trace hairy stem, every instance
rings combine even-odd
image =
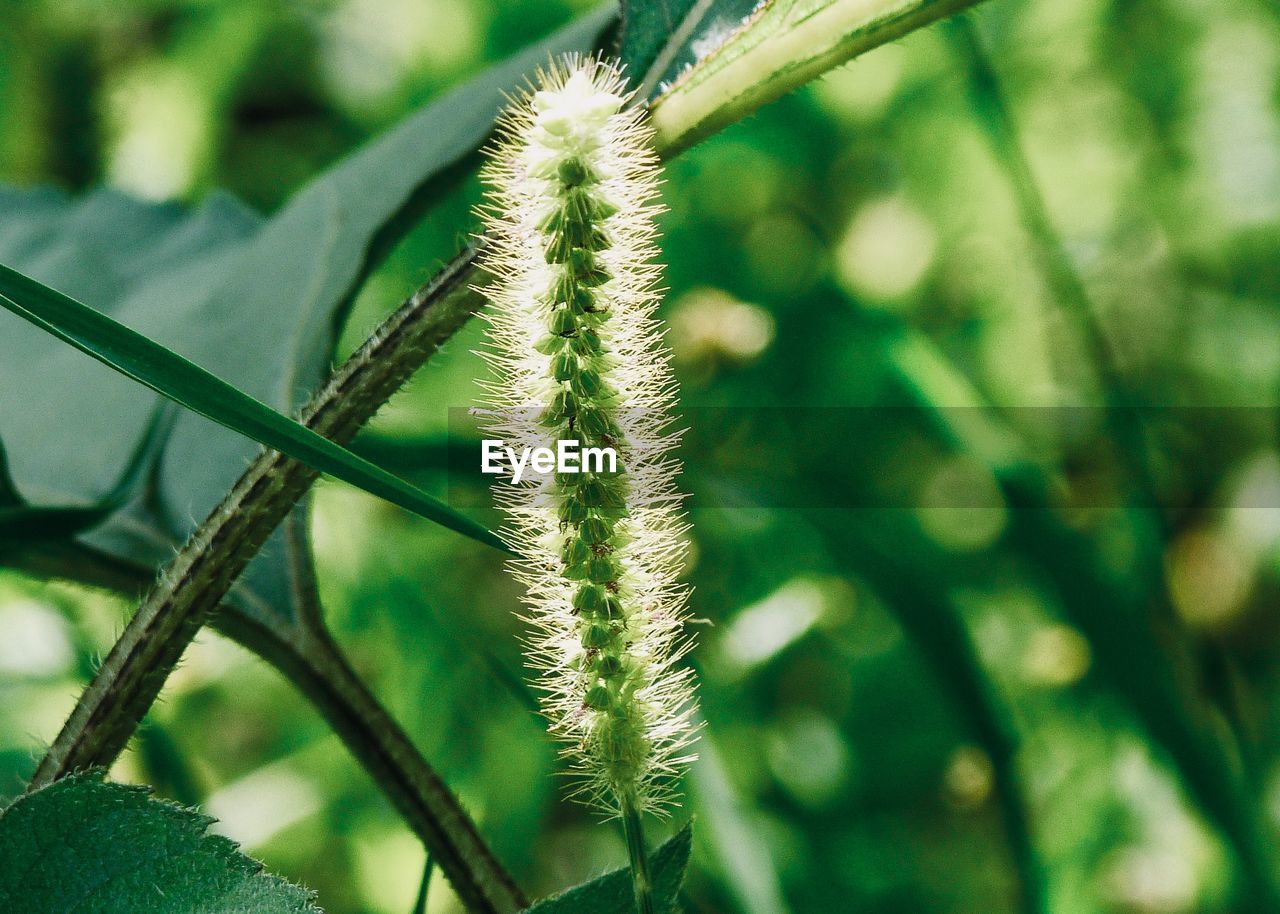
[[[655,909],[653,900],[652,885],[641,821],[635,796],[620,797],[621,815],[625,839],[628,849],[637,914],[654,914]]]

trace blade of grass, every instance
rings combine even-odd
[[[1151,521],[1159,537],[1166,533],[1159,509],[1159,488],[1147,460],[1148,436],[1128,381],[1120,367],[1117,354],[1081,276],[1056,229],[1018,135],[1018,128],[999,78],[985,50],[980,36],[969,16],[963,14],[944,23],[941,30],[951,41],[968,72],[970,101],[977,120],[1005,172],[1037,264],[1054,301],[1077,328],[1086,345],[1107,408],[1103,414],[1115,443],[1116,454],[1143,505],[1151,507]]]
[[[10,268],[0,265],[0,305],[90,356],[181,405],[232,430],[463,535],[499,549],[505,548],[493,533],[437,499],[274,410],[174,352],[93,309]]]
[[[1136,551],[1123,581],[1108,580],[1107,563],[1095,547],[1062,527],[1043,503],[1044,481],[1036,468],[1024,468],[1001,476],[1002,488],[1032,502],[1036,508],[1016,515],[1022,543],[1030,552],[1040,551],[1098,657],[1156,739],[1164,744],[1190,791],[1234,846],[1253,903],[1271,907],[1277,901],[1275,876],[1271,875],[1261,828],[1255,819],[1245,731],[1230,700],[1218,706],[1237,744],[1224,749],[1210,727],[1197,719],[1200,696],[1179,687],[1173,663],[1165,654],[1186,650],[1191,639],[1174,608],[1165,583],[1163,555],[1170,531],[1161,510],[1160,488],[1148,462],[1149,436],[1130,383],[1083,280],[1055,226],[1020,139],[1014,111],[974,21],[960,15],[943,25],[969,75],[969,93],[974,113],[1007,177],[1040,271],[1059,308],[1074,322],[1085,341],[1106,407],[1104,414],[1119,466],[1134,496],[1124,513]],[[1237,777],[1231,758],[1235,753],[1244,756],[1246,777]],[[1135,658],[1148,654],[1141,677],[1132,676]],[[1165,626],[1163,645],[1152,636],[1155,622]],[[1129,601],[1129,612],[1117,611]]]

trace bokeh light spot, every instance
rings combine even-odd
[[[934,261],[937,244],[934,228],[925,216],[903,198],[894,196],[875,201],[865,206],[855,214],[836,250],[835,259],[836,277],[845,289],[857,298],[890,305],[907,295],[917,287]]]
[[[670,319],[670,340],[675,357],[681,361],[696,362],[722,359],[747,363],[762,353],[773,340],[775,329],[772,315],[760,306],[739,300],[723,290],[710,287],[697,287],[685,293],[673,304]]]

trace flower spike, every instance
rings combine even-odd
[[[632,98],[615,66],[592,58],[570,57],[538,75],[536,89],[514,102],[500,123],[499,138],[483,173],[487,184],[485,268],[490,272],[487,357],[496,377],[488,384],[488,431],[514,450],[556,448],[562,441],[616,453],[615,467],[583,460],[583,471],[525,475],[519,483],[497,482],[497,499],[509,517],[502,534],[515,553],[514,574],[526,587],[530,664],[537,672],[543,708],[580,782],[577,794],[589,804],[615,814],[667,811],[675,800],[670,782],[690,757],[694,703],[691,673],[678,662],[690,644],[683,634],[687,589],[676,581],[685,548],[675,444],[669,413],[675,383],[655,313],[659,300],[655,223],[659,164],[643,109],[627,105]]]

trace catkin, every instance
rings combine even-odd
[[[618,472],[531,474],[518,483],[496,482],[497,500],[509,518],[502,534],[517,555],[512,571],[527,589],[528,652],[546,714],[578,779],[577,797],[615,814],[625,807],[663,813],[674,802],[672,779],[691,757],[693,693],[690,671],[677,662],[690,645],[682,632],[688,590],[676,581],[686,544],[669,407],[674,399],[674,380],[654,312],[660,299],[654,225],[659,165],[642,108],[632,106],[618,70],[592,58],[569,58],[539,75],[537,89],[514,101],[500,122],[499,136],[483,174],[489,191],[482,210],[487,238],[484,265],[490,274],[487,349],[494,376],[487,384],[487,430],[512,448],[554,448],[560,440],[578,441],[582,447],[614,447]]]

